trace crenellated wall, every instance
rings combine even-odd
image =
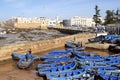
[[[83,44],[83,45],[88,42],[88,38],[92,38],[94,35],[95,34],[86,33],[82,33],[80,34],[72,35],[70,36],[62,37],[54,39],[45,40],[34,42],[30,42],[19,44],[12,44],[4,46],[1,46],[0,49],[0,61],[10,59],[11,57],[11,53],[13,52],[22,53],[26,53],[26,52],[30,47],[31,49],[33,54],[34,53],[50,50],[53,49],[60,47],[63,47],[64,45],[67,41],[71,41],[75,40],[77,42],[81,42],[82,40]]]

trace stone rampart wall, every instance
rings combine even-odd
[[[48,28],[44,25],[39,24],[41,23],[15,23],[14,26],[16,28],[37,28],[46,29]]]
[[[30,47],[31,49],[33,54],[34,53],[50,50],[53,49],[60,47],[63,47],[64,45],[67,41],[71,41],[75,40],[77,42],[81,42],[82,40],[83,44],[83,45],[88,42],[88,38],[90,38],[94,36],[94,34],[84,33],[80,33],[82,34],[78,34],[64,37],[57,38],[55,39],[45,40],[34,42],[30,42],[18,44],[12,44],[4,46],[1,46],[0,49],[0,61],[10,59],[11,57],[12,52],[22,53],[26,53],[26,52]]]

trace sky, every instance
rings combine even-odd
[[[95,5],[99,5],[98,6],[100,10],[100,13],[103,19],[105,16],[105,11],[108,10],[116,10],[117,8],[120,9],[120,0],[0,0],[0,21],[3,21],[9,18],[14,17],[20,16],[29,17],[39,17],[56,18],[54,17],[58,16],[63,19],[68,19],[74,16],[88,17],[92,18],[93,14],[94,16],[95,10]]]

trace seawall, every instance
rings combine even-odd
[[[12,52],[22,53],[26,53],[26,52],[30,47],[31,49],[33,54],[34,53],[43,52],[44,51],[54,49],[59,47],[63,47],[64,45],[67,41],[71,41],[75,40],[77,42],[81,42],[82,40],[83,44],[83,45],[88,42],[88,39],[94,37],[94,34],[88,33],[80,33],[82,34],[77,34],[64,37],[57,38],[55,39],[43,40],[35,42],[30,42],[18,44],[12,44],[4,46],[1,46],[0,49],[0,61],[7,60],[7,59],[11,59],[11,56]]]

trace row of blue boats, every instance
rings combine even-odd
[[[52,56],[54,57],[53,58],[45,59],[42,64],[38,64],[37,71],[38,71],[38,75],[41,76],[46,76],[48,80],[82,80],[80,79],[87,80],[94,80],[95,75],[98,74],[99,74],[100,77],[99,80],[109,80],[110,77],[110,80],[120,80],[120,68],[116,65],[119,65],[120,63],[120,54],[115,55],[103,56],[96,55],[92,56],[93,55],[88,55],[88,54],[88,52],[79,51],[73,52],[75,51],[72,51],[73,57],[66,57],[58,58],[57,59],[54,55],[62,55],[64,53],[58,54],[54,53],[56,54],[52,55],[54,54],[46,54]],[[111,75],[106,74],[104,73],[109,73],[107,72],[111,73]],[[82,55],[80,54],[85,54],[83,53],[87,54],[87,55]],[[49,60],[53,60],[51,61],[49,63]],[[68,53],[69,54],[64,54],[66,55],[70,54]],[[67,51],[66,51],[64,52],[69,52]],[[47,62],[45,61],[47,60]],[[62,62],[64,63],[61,63]]]
[[[97,42],[106,43],[104,42],[108,43],[117,44],[119,45],[120,41],[120,36],[116,34],[110,34],[106,35],[101,35],[94,37],[96,38],[91,38],[87,40],[92,43]]]
[[[83,51],[84,49],[84,47],[80,44],[76,44],[73,42],[68,42],[65,44],[66,50],[55,50],[51,51],[47,54],[43,56],[40,57],[30,54],[31,55],[30,60],[27,61],[23,59],[25,59],[25,55],[21,54],[13,53],[12,55],[13,59],[15,59],[19,60],[18,63],[18,67],[24,69],[30,67],[32,65],[33,61],[39,59],[43,61],[43,63],[37,65],[36,71],[39,76],[46,77],[47,80],[120,80],[120,66],[119,68],[120,62],[120,55],[119,53],[115,55],[101,56],[97,54],[95,54],[93,55],[92,53]],[[28,62],[28,65],[27,63],[23,64],[25,63],[23,62]]]

